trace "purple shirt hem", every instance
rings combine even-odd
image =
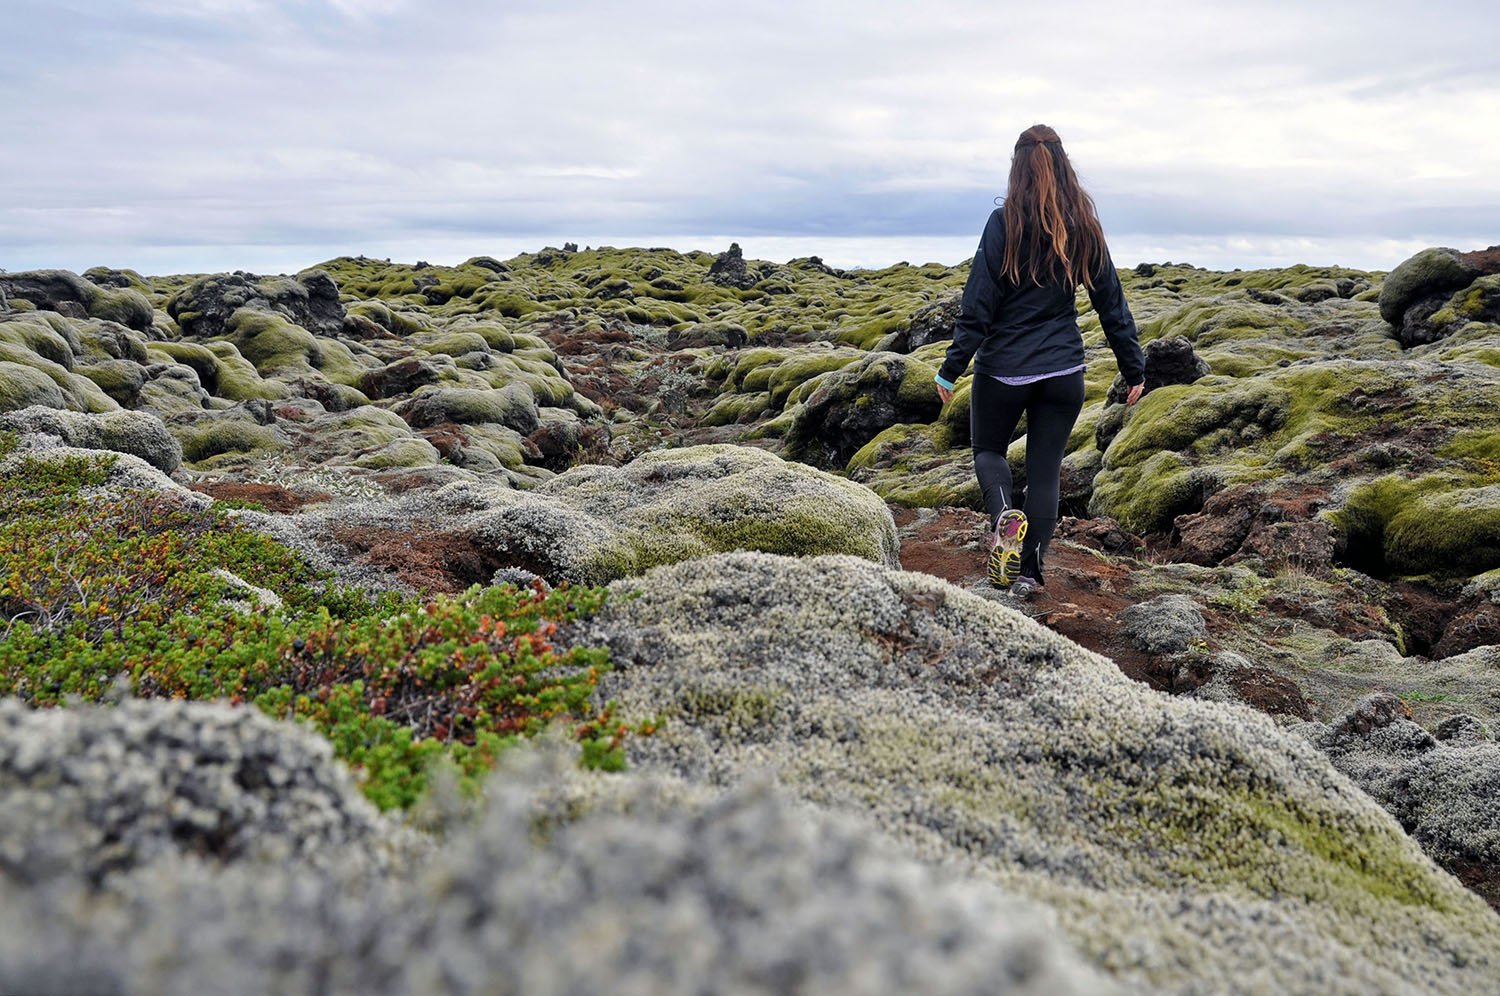
[[[990,375],[996,380],[1010,386],[1023,386],[1041,381],[1049,378],[1068,375],[1086,370],[1086,364],[1080,364],[1066,369],[1042,374],[1011,377]]]

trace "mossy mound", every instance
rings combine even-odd
[[[0,699],[0,786],[9,802],[3,820],[13,850],[40,860],[15,867],[26,884],[73,878],[91,884],[171,859],[195,858],[223,864],[258,861],[329,865],[334,851],[359,847],[372,869],[378,869],[398,834],[358,792],[347,769],[335,763],[329,743],[304,727],[277,723],[253,709],[201,703],[127,701],[114,708],[30,709],[14,698]]]
[[[456,388],[421,389],[408,401],[397,407],[396,411],[410,424],[417,427],[430,427],[445,423],[468,424],[501,424],[523,433],[535,431],[541,423],[535,398],[524,384],[515,383],[501,389],[479,390]]]
[[[23,410],[37,405],[62,409],[68,405],[68,400],[52,378],[30,366],[0,359],[0,411]]]
[[[85,365],[98,358],[97,337],[100,323],[83,319],[73,319],[46,312],[0,315],[0,375],[0,412],[35,405],[85,412],[104,412],[116,410],[120,405],[89,377],[84,375]],[[128,338],[138,334],[120,328],[121,337]]]
[[[608,678],[602,690],[628,710],[669,711],[660,735],[631,746],[631,763],[709,785],[733,783],[748,766],[773,772],[782,784],[815,804],[871,814],[886,832],[931,861],[954,864],[1051,907],[1069,941],[1122,982],[1154,991],[1462,990],[1488,985],[1500,970],[1500,923],[1476,896],[1431,863],[1394,820],[1303,741],[1246,709],[1166,698],[1126,679],[1111,663],[1003,608],[923,575],[894,573],[850,558],[793,559],[736,553],[668,567],[614,586],[608,607],[585,627],[588,639],[608,643],[616,659],[634,662]]]
[[[754,449],[723,444],[651,452],[620,468],[593,466],[573,468],[527,493],[502,492],[491,496],[492,510],[478,514],[469,528],[495,554],[554,580],[593,583],[638,574],[654,566],[728,550],[756,550],[801,556],[832,552],[852,554],[891,566],[898,562],[894,524],[884,502],[863,486]]]
[[[1399,326],[1410,306],[1422,298],[1434,294],[1447,295],[1469,283],[1477,274],[1475,268],[1464,263],[1457,250],[1441,248],[1428,248],[1404,261],[1388,274],[1381,287],[1379,304],[1382,318],[1390,324]]]
[[[1485,279],[1500,272],[1500,246],[1467,254],[1448,248],[1425,249],[1397,266],[1387,277],[1382,286],[1379,299],[1382,318],[1392,327],[1398,340],[1407,348],[1443,340],[1474,321],[1493,325],[1500,320],[1500,294],[1493,279]]]
[[[184,458],[192,463],[201,463],[226,454],[241,455],[270,451],[277,448],[280,441],[275,430],[245,417],[226,416],[198,421],[190,426],[178,429]]]
[[[1408,360],[1392,361],[1299,362],[1249,378],[1212,377],[1151,392],[1133,409],[1103,455],[1090,504],[1091,514],[1112,516],[1134,532],[1169,530],[1177,516],[1198,512],[1210,496],[1233,485],[1259,482],[1284,488],[1338,490],[1348,495],[1346,512],[1332,511],[1347,562],[1366,569],[1378,564],[1405,575],[1436,573],[1468,577],[1500,566],[1492,540],[1485,486],[1494,478],[1489,438],[1500,430],[1500,422],[1491,400],[1500,390],[1500,376],[1487,366],[1466,367]],[[1418,495],[1434,494],[1392,536],[1393,547],[1383,552],[1388,524]],[[1408,485],[1360,491],[1360,482],[1393,475]],[[1435,532],[1462,539],[1440,542]]]
[[[1476,576],[1500,568],[1500,484],[1480,484],[1446,473],[1410,478],[1394,475],[1380,477],[1353,490],[1334,518],[1343,531],[1345,541],[1358,565],[1375,574]]]
[[[64,446],[128,453],[141,458],[163,472],[170,473],[180,465],[183,455],[182,448],[158,418],[148,413],[120,411],[102,414],[85,414],[44,407],[33,407],[0,415],[0,430],[22,433],[39,433],[57,437]]]
[[[1437,726],[1436,737],[1408,718],[1409,710],[1396,696],[1386,693],[1369,697],[1330,724],[1307,724],[1297,730],[1329,755],[1337,766],[1391,812],[1433,858],[1490,902],[1500,908],[1500,749],[1480,719],[1459,712]]]

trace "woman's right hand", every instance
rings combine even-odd
[[[1140,383],[1129,387],[1125,403],[1128,405],[1135,405],[1142,395],[1144,388],[1144,383]]]

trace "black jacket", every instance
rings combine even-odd
[[[1020,284],[1010,282],[1001,273],[1005,235],[1002,210],[994,209],[985,227],[962,298],[961,312],[939,376],[950,384],[962,376],[977,351],[974,366],[977,373],[1000,376],[1024,376],[1057,372],[1085,363],[1083,340],[1076,321],[1075,288],[1060,277],[1038,286],[1023,274]],[[1116,271],[1106,249],[1089,295],[1126,383],[1133,386],[1144,381],[1144,362],[1137,331]]]

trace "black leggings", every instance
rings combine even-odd
[[[1043,558],[1055,528],[1058,516],[1061,463],[1066,451],[1066,443],[1084,403],[1085,391],[1083,372],[1051,377],[1023,386],[1012,386],[976,371],[971,392],[971,432],[977,476],[992,528],[1000,513],[1014,505],[1012,474],[1005,455],[1023,412],[1027,419],[1025,511],[1029,524],[1019,571],[1023,575],[1042,581]]]

